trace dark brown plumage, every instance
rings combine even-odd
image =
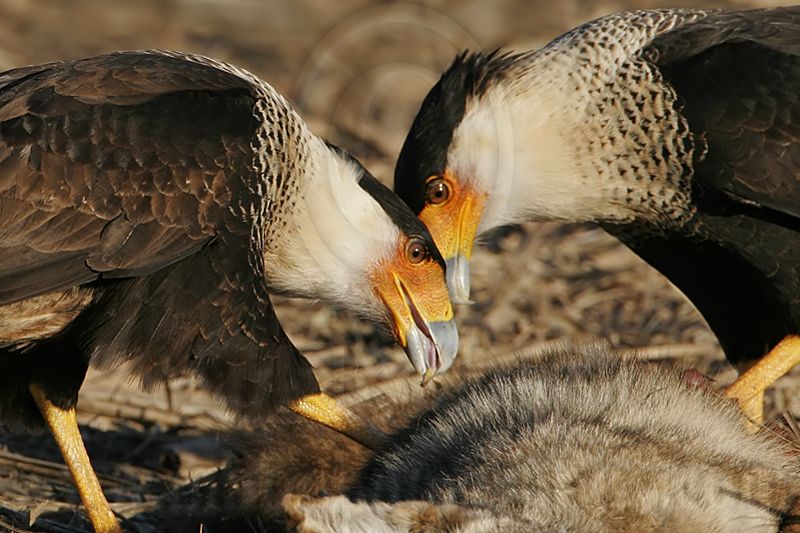
[[[173,376],[192,373],[238,414],[254,418],[319,389],[310,366],[287,337],[271,306],[269,292],[326,300],[352,310],[389,328],[425,381],[451,365],[459,343],[444,278],[444,264],[425,227],[403,203],[347,153],[317,137],[274,89],[243,70],[208,58],[163,51],[123,52],[81,60],[23,68],[0,74],[0,422],[16,428],[41,426],[40,410],[55,436],[97,530],[119,531],[81,446],[73,409],[88,365],[113,366],[125,364],[149,388]]]
[[[59,293],[63,303],[53,306],[56,315],[80,307],[81,313],[57,332],[43,327],[26,333],[22,354],[15,333],[1,340],[7,350],[0,357],[0,420],[27,425],[40,419],[26,390],[31,379],[65,393],[55,399],[66,406],[74,397],[90,358],[99,364],[116,365],[135,355],[134,369],[150,387],[179,372],[194,368],[214,390],[241,411],[255,413],[317,389],[310,368],[286,338],[271,309],[265,288],[252,272],[251,226],[237,212],[258,209],[248,190],[256,187],[250,144],[259,124],[253,110],[257,96],[246,80],[212,66],[158,54],[122,54],[73,63],[47,65],[11,71],[0,78],[0,302],[15,305],[0,312],[19,320],[41,314],[35,303],[19,304],[32,296]],[[243,332],[265,340],[261,348]],[[81,293],[70,288],[89,285]],[[63,297],[71,289],[74,298]]]

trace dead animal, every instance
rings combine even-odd
[[[398,403],[365,402],[360,412],[379,425],[395,427],[383,448],[373,453],[340,436],[295,417],[276,417],[268,429],[239,443],[240,462],[228,471],[226,480],[205,495],[224,495],[225,505],[203,503],[205,513],[213,509],[226,516],[247,515],[250,526],[314,532],[499,531],[792,531],[800,526],[800,466],[797,442],[767,428],[754,435],[746,430],[746,420],[734,401],[701,387],[675,367],[638,361],[632,353],[619,353],[600,344],[541,353],[467,379],[436,394]]]

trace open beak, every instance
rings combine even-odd
[[[460,304],[470,303],[470,280],[469,261],[486,197],[471,188],[463,188],[459,191],[454,191],[452,199],[443,205],[426,205],[420,213],[419,218],[427,227],[446,263],[447,284],[452,302]]]
[[[387,276],[381,276],[381,281],[374,286],[390,312],[395,336],[399,344],[404,348],[409,359],[425,385],[436,375],[445,371],[452,365],[457,355],[459,338],[447,289],[444,283],[441,266],[431,261],[430,266],[421,268],[414,273],[402,268],[390,268],[386,270]]]
[[[426,385],[436,374],[445,372],[452,364],[457,354],[459,338],[457,328],[451,310],[447,319],[438,319],[426,320],[421,313],[402,281],[397,279],[398,288],[402,293],[407,307],[413,321],[405,330],[406,343],[404,347],[408,357],[415,369],[422,377],[422,386]]]

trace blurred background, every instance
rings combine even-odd
[[[127,49],[166,48],[213,56],[253,71],[289,98],[316,132],[353,153],[378,177],[391,186],[394,161],[422,98],[457,52],[464,49],[536,48],[580,23],[618,10],[669,7],[769,7],[782,2],[759,1],[563,0],[530,0],[391,2],[359,0],[225,0],[4,0],[0,5],[0,69]],[[736,377],[701,317],[676,289],[603,231],[590,226],[544,223],[504,229],[490,236],[473,257],[473,305],[456,308],[462,342],[458,365],[485,366],[518,351],[563,341],[602,338],[618,346],[640,347],[643,358],[674,359],[699,368],[724,385]],[[145,394],[132,383],[123,368],[106,372],[91,371],[80,397],[79,412],[90,453],[116,510],[130,516],[164,492],[223,466],[226,457],[217,437],[229,429],[232,418],[188,379],[175,379],[168,388]],[[387,334],[345,313],[315,302],[276,299],[278,315],[295,343],[308,356],[325,391],[366,399],[387,386],[413,387],[412,367]],[[74,511],[78,501],[50,438],[12,436],[0,429],[0,527],[52,531],[81,531],[85,525]],[[781,380],[769,395],[768,413],[774,416],[788,409],[800,416],[800,379],[797,374]]]

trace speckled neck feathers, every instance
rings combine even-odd
[[[495,181],[481,184],[493,194],[481,228],[532,219],[564,219],[618,223],[636,220],[658,224],[679,224],[690,215],[689,202],[693,161],[702,156],[702,141],[693,137],[680,111],[675,93],[651,62],[655,49],[649,45],[653,38],[679,24],[704,16],[705,12],[676,10],[624,13],[590,22],[558,38],[541,50],[517,55],[495,54],[459,57],[443,78],[443,85],[461,79],[466,108],[453,134],[447,164],[460,178]]]

